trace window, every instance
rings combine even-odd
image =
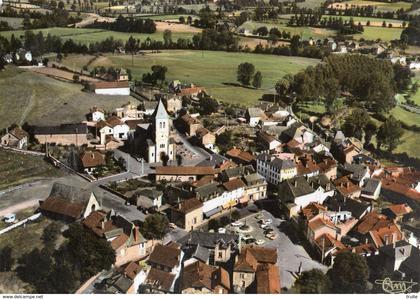
[[[195,216],[193,219],[193,224],[196,224],[197,222],[197,218]]]
[[[165,128],[166,124],[166,122],[163,122],[162,125],[163,128]]]
[[[162,122],[159,122],[159,128],[162,129]]]
[[[160,144],[160,148],[162,149],[165,148],[165,144]]]
[[[219,251],[218,256],[219,259],[223,258],[223,253]]]

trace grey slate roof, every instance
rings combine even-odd
[[[309,194],[314,192],[314,190],[311,186],[307,181],[305,177],[301,176],[297,177],[295,177],[284,181],[280,184],[279,193],[280,196],[284,195],[285,197],[290,196],[292,197],[288,199],[294,199],[294,198]]]
[[[375,190],[376,191],[380,184],[380,181],[375,179],[368,179],[366,185],[362,188],[362,192],[365,193],[370,194],[374,194]]]
[[[196,188],[196,190],[195,190],[197,194],[200,198],[206,198],[213,194],[221,194],[223,193],[223,189],[221,187],[220,188],[218,183],[215,182]]]
[[[58,126],[35,126],[33,130],[34,134],[37,135],[60,134],[77,134],[86,134],[88,133],[87,126],[86,124],[82,124],[77,123],[79,124],[62,124]]]
[[[339,193],[338,195],[331,198],[328,198],[325,202],[325,203],[330,211],[348,211],[352,213],[352,216],[358,219],[369,209],[370,209],[370,204],[366,202],[362,202],[352,199],[344,199]]]
[[[280,170],[285,169],[295,168],[296,166],[294,160],[288,159],[284,159],[284,160],[276,158],[274,160],[270,162],[270,165]]]
[[[239,242],[239,236],[234,234],[222,234],[218,233],[202,232],[194,231],[179,240],[178,242],[184,245],[191,245],[195,246],[199,245],[208,248],[214,248],[219,242],[226,245],[230,243],[232,244],[236,244],[235,247]]]
[[[265,180],[265,178],[261,175],[257,173],[254,173],[244,176],[245,183],[248,185],[253,184],[251,183],[257,182],[261,180]]]
[[[153,115],[155,119],[169,119],[169,115],[167,113],[165,106],[163,104],[162,100],[159,100],[158,106],[157,107]]]
[[[247,175],[247,174],[255,172],[254,167],[253,169],[252,165],[247,165],[245,166],[240,166],[232,168],[229,168],[223,171],[226,177],[230,178],[239,177],[243,175]]]
[[[198,245],[193,255],[193,257],[205,263],[207,263],[209,259],[210,253],[208,249],[204,247],[199,244]]]
[[[343,169],[345,173],[351,174],[351,178],[357,181],[360,181],[365,175],[368,171],[367,166],[366,166],[362,164],[352,164],[346,163],[343,165]]]
[[[86,203],[88,202],[92,193],[92,192],[87,190],[72,186],[63,184],[56,181],[53,185],[49,196],[51,197],[55,197],[70,201],[74,201]]]
[[[263,114],[264,113],[261,108],[257,108],[251,107],[247,110],[249,116],[252,118],[255,117],[261,117]]]

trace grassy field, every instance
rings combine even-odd
[[[86,44],[94,42],[98,42],[112,36],[115,40],[122,40],[124,43],[131,36],[132,36],[143,41],[149,38],[153,40],[163,40],[163,32],[157,31],[152,34],[130,33],[119,32],[97,29],[71,28],[59,28],[55,27],[53,28],[34,30],[35,32],[42,31],[45,37],[49,33],[53,35],[57,35],[64,39],[72,39],[77,42],[85,43]],[[172,38],[175,42],[179,38],[191,38],[195,34],[191,32],[172,32]],[[5,31],[0,33],[2,35],[8,38],[13,34],[16,36],[23,36],[24,32],[23,30],[17,30],[13,31]]]
[[[354,35],[354,39],[359,39],[363,38],[366,40],[375,40],[380,39],[383,41],[389,41],[397,39],[399,39],[401,35],[401,33],[403,29],[401,28],[393,28],[373,27],[369,27],[365,26],[364,28],[364,32],[363,33]]]
[[[151,19],[157,21],[169,21],[167,20],[179,21],[179,19],[182,15],[185,19],[185,20],[190,16],[194,19],[198,18],[197,17],[193,15],[183,14],[176,14],[174,15],[156,15],[142,16],[141,18]]]
[[[42,157],[33,156],[1,150],[0,151],[0,190],[36,180],[40,178],[49,177],[54,177],[64,175],[61,171],[50,164],[44,161]]]
[[[0,21],[4,21],[8,23],[13,29],[17,29],[22,28],[22,26],[23,18],[5,17],[0,17]]]
[[[411,3],[405,2],[399,1],[401,2],[393,2],[395,3],[387,2],[369,1],[363,0],[350,0],[352,1],[348,1],[333,3],[332,6],[339,9],[345,9],[347,4],[347,7],[358,6],[362,7],[365,6],[373,6],[379,11],[383,12],[396,11],[402,8],[402,9],[406,10],[411,8]]]
[[[305,0],[304,2],[300,2],[296,3],[297,6],[303,8],[309,8],[313,9],[318,8],[326,1],[323,0]]]
[[[394,116],[397,119],[406,124],[410,126],[413,125],[420,125],[420,114],[412,113],[414,112],[407,111],[400,107],[394,107],[390,112],[390,114]]]
[[[276,23],[266,23],[250,21],[246,22],[237,29],[238,31],[242,29],[246,29],[252,32],[254,30],[265,25],[269,31],[272,27],[277,27],[282,33],[284,29],[287,32],[291,32],[292,35],[300,35],[304,39],[308,39],[311,37],[315,39],[321,39],[332,36],[335,36],[335,31],[333,30],[321,28],[305,27],[290,27],[286,26],[287,20],[282,21],[281,19]]]
[[[355,17],[347,16],[339,16],[323,15],[323,18],[336,17],[341,18],[344,20],[350,20],[352,17],[355,23],[361,22],[360,23],[364,26],[366,25],[367,21],[370,21],[371,26],[377,26],[382,27],[382,24],[384,20],[386,23],[387,24],[391,23],[393,27],[402,27],[403,21],[401,20],[391,19],[377,18],[367,17],[363,17],[353,16]]]
[[[94,106],[98,106],[106,110],[112,110],[126,103],[134,98],[126,96],[104,96],[88,93],[81,91],[82,85],[62,82],[30,71],[26,71],[12,67],[8,67],[5,71],[0,72],[0,112],[2,116],[0,119],[0,128],[4,128],[13,123],[23,124],[24,123],[46,125],[83,121],[90,108]]]
[[[420,87],[419,87],[416,94],[411,97],[411,100],[416,101],[414,102],[418,105],[420,105]],[[420,71],[417,71],[416,74],[415,78],[412,80],[416,80],[420,86]]]
[[[294,73],[310,65],[316,64],[319,60],[296,57],[292,59],[288,57],[265,55],[207,51],[168,50],[157,54],[153,54],[149,53],[143,56],[137,56],[134,60],[134,67],[131,66],[131,55],[110,55],[105,57],[101,57],[93,62],[90,66],[110,66],[130,68],[135,78],[141,78],[142,74],[150,71],[150,67],[155,64],[160,64],[168,66],[167,81],[178,79],[184,82],[191,82],[204,87],[214,96],[220,100],[228,102],[246,105],[254,103],[268,90],[272,88],[277,80],[287,73]],[[263,78],[263,88],[258,90],[236,86],[236,74],[237,66],[243,62],[249,62],[254,64],[256,69],[262,72]],[[62,62],[70,66],[75,65],[80,68],[90,60],[90,56],[70,56]]]

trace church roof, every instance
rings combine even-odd
[[[155,110],[153,115],[155,119],[168,119],[169,117],[166,110],[165,106],[163,104],[162,100],[159,100],[159,102],[157,106],[156,110]]]

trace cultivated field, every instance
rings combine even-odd
[[[123,67],[131,69],[135,78],[141,78],[142,74],[150,71],[150,67],[155,64],[160,64],[168,66],[167,81],[178,79],[184,82],[191,82],[204,87],[214,96],[220,100],[232,103],[247,105],[254,103],[265,93],[274,86],[276,81],[287,73],[294,73],[310,65],[316,64],[320,60],[297,57],[290,59],[290,57],[267,55],[206,51],[167,50],[157,54],[148,53],[134,58],[134,67],[131,66],[131,55],[110,55],[101,57],[93,62],[89,67],[98,66],[106,66]],[[237,86],[236,75],[237,66],[243,62],[249,62],[254,64],[257,70],[261,71],[263,76],[263,84],[262,89],[258,90]],[[79,68],[86,64],[93,56],[70,56],[63,60],[63,64],[70,66],[74,65]]]
[[[38,157],[34,156],[11,152],[0,149],[0,190],[25,183],[34,181],[41,178],[50,177],[54,177],[64,175],[61,171],[50,164],[44,161],[42,157]]]
[[[68,83],[56,80],[30,71],[26,71],[12,67],[8,67],[5,71],[0,72],[0,112],[2,116],[0,120],[0,128],[4,128],[13,123],[22,124],[26,122],[30,124],[47,125],[83,121],[90,108],[94,106],[98,106],[108,111],[134,100],[131,96],[108,96],[96,95],[81,91],[82,87],[80,84]]]

